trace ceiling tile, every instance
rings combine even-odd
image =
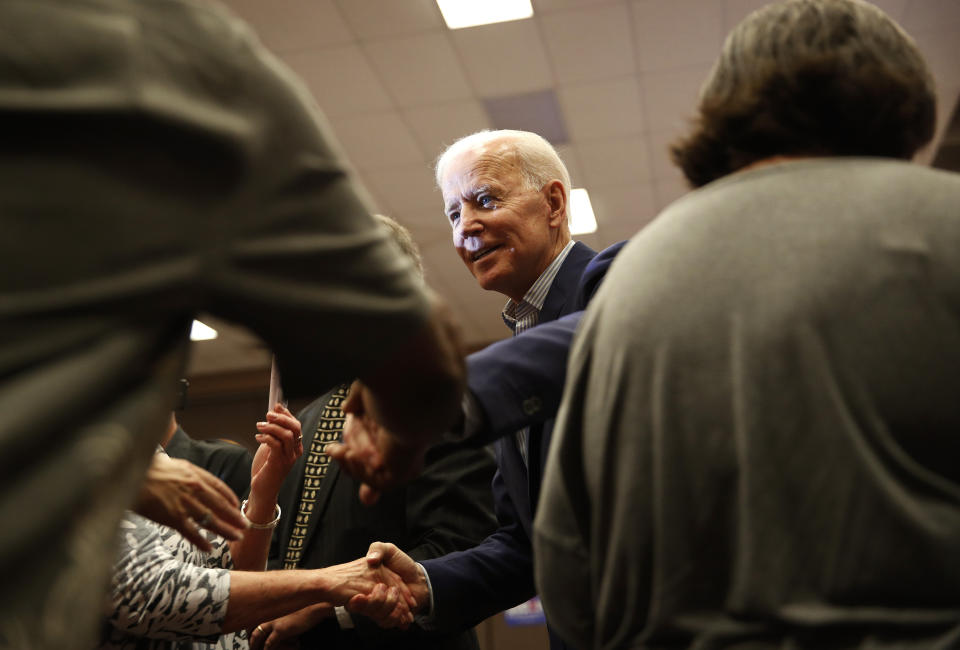
[[[611,0],[532,0],[532,5],[536,14],[539,13],[545,13],[554,11],[590,7],[605,4],[611,4]],[[624,4],[622,0],[618,4]]]
[[[648,183],[652,177],[649,163],[646,136],[635,136],[610,138],[577,143],[576,147],[584,176],[584,184],[592,196],[596,188],[610,186]]]
[[[727,34],[746,17],[754,11],[766,5],[770,4],[770,0],[724,0],[723,5],[723,27],[722,39],[725,39]]]
[[[604,248],[618,241],[632,237],[638,230],[655,217],[658,212],[654,188],[651,184],[637,183],[600,187],[590,191],[591,199],[598,222],[598,235]]]
[[[396,112],[388,112],[349,117],[331,118],[335,133],[351,163],[359,170],[364,170],[403,165],[409,163],[422,163],[425,159],[409,129]]]
[[[902,24],[906,8],[910,0],[866,0],[877,6],[895,21]]]
[[[572,188],[584,187],[584,179],[575,146],[568,144],[554,147],[566,167],[571,179]]]
[[[723,37],[723,5],[718,2],[705,3],[699,0],[633,0],[631,7],[636,31],[638,63],[641,70],[662,70],[702,63],[712,63],[719,53]]]
[[[646,73],[643,77],[644,105],[646,110],[648,127],[652,130],[675,130],[684,128],[695,114],[699,91],[709,72],[711,65],[699,65],[667,71]]]
[[[434,183],[432,171],[426,162],[408,165],[370,170],[364,173],[364,178],[370,185],[372,192],[385,204],[385,208],[392,216],[403,214],[405,223],[424,224],[428,227],[442,227],[450,231],[443,213],[442,198]]]
[[[569,138],[566,125],[560,105],[555,93],[552,89],[502,97],[484,99],[483,104],[492,125],[496,129],[505,129],[529,131],[537,133],[556,146],[568,142]]]
[[[636,78],[631,76],[594,83],[563,86],[559,89],[559,96],[571,137],[575,139],[590,139],[622,134],[633,134],[641,132],[645,129],[640,91]]]
[[[251,24],[265,45],[274,52],[281,53],[351,42],[355,38],[332,0],[272,0],[268,3],[261,0],[224,0],[227,5],[246,21]]]
[[[427,153],[429,159],[433,160],[440,155],[445,148],[461,137],[490,127],[488,117],[481,104],[474,100],[467,100],[419,107],[407,108],[402,111],[405,121],[409,124],[422,150]]]
[[[329,116],[351,115],[358,113],[383,111],[393,108],[393,102],[357,45],[349,45],[320,50],[308,50],[284,54],[282,58],[306,83],[324,112]]]
[[[553,77],[546,53],[535,20],[519,20],[450,31],[450,35],[476,94],[483,97],[495,97],[545,89],[553,84]]]
[[[686,133],[681,129],[667,131],[662,130],[649,133],[650,146],[649,150],[650,160],[654,178],[659,179],[675,180],[684,176],[672,159],[669,152],[669,147],[679,138]]]
[[[659,211],[663,211],[669,205],[691,191],[690,185],[681,180],[673,180],[663,179],[657,181],[655,186],[656,190],[657,204]]]
[[[943,31],[948,29],[960,27],[960,3],[956,0],[912,0],[905,9],[901,23],[905,30],[910,33],[925,31]],[[954,30],[954,42],[960,41]]]
[[[556,78],[562,85],[630,75],[635,72],[633,47],[630,18],[626,5],[619,3],[547,14],[539,18],[545,38]]]
[[[442,28],[444,24],[435,0],[405,0],[401,2],[394,0],[336,0],[337,5],[346,21],[355,34],[362,39],[401,35]]]
[[[472,93],[458,60],[445,32],[438,31],[419,35],[365,42],[363,48],[386,87],[400,107],[423,105],[471,97]]]
[[[951,86],[960,81],[960,67],[958,63],[960,59],[960,37],[955,30],[939,30],[937,31],[922,31],[912,34],[934,76],[939,91],[946,86]]]

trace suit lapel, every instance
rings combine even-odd
[[[539,323],[548,322],[556,319],[574,309],[574,304],[580,278],[587,265],[596,256],[596,252],[580,242],[576,242],[571,249],[556,275],[545,299],[539,315]]]
[[[581,242],[576,242],[571,249],[556,275],[540,311],[539,318],[540,323],[550,322],[577,309],[576,297],[581,277],[588,264],[596,257],[597,253]],[[543,442],[544,423],[530,426],[527,442],[527,477],[529,505],[531,517],[535,512],[542,476],[543,463],[546,451]],[[547,425],[552,426],[551,420]]]

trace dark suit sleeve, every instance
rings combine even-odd
[[[497,524],[490,487],[495,470],[493,454],[485,448],[469,448],[459,444],[445,443],[432,448],[428,453],[426,466],[422,475],[406,488],[406,513],[408,546],[402,549],[417,561],[423,561],[473,547],[496,529]],[[367,619],[354,615],[356,633],[365,641],[365,647],[397,638],[395,632],[382,630]],[[451,634],[460,630],[450,629]]]
[[[477,412],[468,416],[463,433],[464,438],[476,444],[485,444],[523,428],[555,417],[562,397],[569,350],[584,310],[599,287],[609,267],[626,242],[619,242],[599,253],[588,263],[580,278],[574,304],[576,310],[556,320],[541,324],[513,338],[497,342],[468,357],[468,386]]]
[[[531,598],[535,593],[533,574],[531,542],[520,522],[520,518],[498,470],[492,484],[497,518],[501,526],[480,544],[468,550],[448,554],[442,557],[422,562],[432,585],[435,605],[432,623],[435,628],[442,631],[452,631],[466,629],[499,612]]]
[[[578,311],[561,318],[532,328],[515,337],[494,343],[468,357],[468,387],[479,409],[479,418],[473,422],[468,418],[464,433],[466,439],[473,444],[484,444],[538,422],[542,422],[555,416],[562,396],[567,360],[571,342],[583,312]]]

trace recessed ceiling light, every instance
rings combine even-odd
[[[597,230],[597,224],[587,190],[583,188],[578,188],[571,191],[570,200],[571,234],[575,235],[592,233]]]
[[[191,341],[209,340],[217,338],[218,334],[216,330],[198,320],[193,320],[190,337]]]
[[[530,0],[436,0],[448,28],[457,29],[480,25],[517,20],[532,17],[533,11]]]

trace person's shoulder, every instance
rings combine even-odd
[[[595,254],[587,264],[581,276],[577,300],[579,308],[585,308],[603,280],[612,263],[629,240],[625,240],[616,243]]]

